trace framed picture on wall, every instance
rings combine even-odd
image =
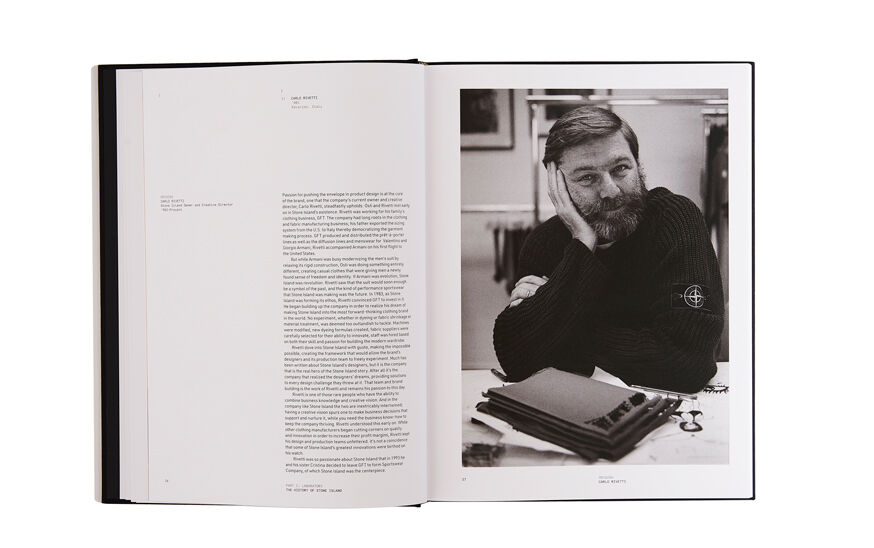
[[[513,123],[512,90],[480,89],[461,89],[460,130],[461,149],[512,149],[514,145],[513,136]]]

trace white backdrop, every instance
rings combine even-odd
[[[741,542],[807,541],[841,546],[862,532],[871,482],[862,442],[869,437],[864,403],[871,387],[869,337],[872,273],[861,237],[869,233],[871,115],[866,100],[868,21],[849,3],[831,2],[825,12],[796,5],[784,12],[760,2],[725,2],[712,9],[699,2],[672,2],[668,11],[651,2],[606,3],[594,8],[581,2],[480,6],[470,2],[440,2],[420,11],[408,2],[324,2],[299,5],[288,2],[172,2],[157,0],[148,3],[88,2],[17,2],[4,7],[0,26],[2,161],[0,308],[4,325],[0,337],[0,475],[0,543],[7,545],[58,545],[80,540],[94,546],[380,545],[505,543],[560,545],[607,542],[735,545]],[[438,61],[641,60],[756,60],[757,502],[670,502],[429,504],[420,509],[306,510],[187,506],[107,506],[93,502],[90,67],[99,63],[178,62],[413,58]]]

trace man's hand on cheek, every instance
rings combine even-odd
[[[538,289],[548,281],[548,277],[541,277],[534,275],[530,275],[522,278],[516,283],[515,287],[510,296],[510,307],[514,307],[521,303],[525,299],[534,295]]]
[[[550,162],[547,167],[548,175],[548,194],[554,206],[559,217],[571,233],[573,238],[579,240],[591,250],[594,250],[597,240],[597,235],[591,227],[579,213],[569,194],[564,174],[557,167],[556,162]]]

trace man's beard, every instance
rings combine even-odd
[[[641,168],[640,170],[637,184],[630,193],[621,194],[613,198],[605,198],[589,205],[584,209],[577,206],[579,212],[596,233],[599,244],[621,240],[632,234],[637,228],[643,217],[646,195],[645,176]]]

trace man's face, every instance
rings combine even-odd
[[[582,216],[596,232],[600,243],[620,240],[631,234],[637,227],[642,217],[646,192],[643,175],[623,135],[617,132],[612,135],[568,148],[561,155],[558,166],[564,175],[570,196]]]

